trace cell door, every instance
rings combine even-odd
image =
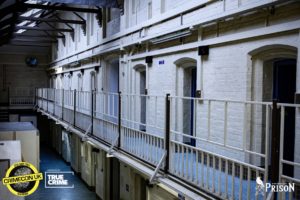
[[[194,108],[195,101],[193,98],[196,97],[196,68],[192,67],[191,67],[184,70],[184,96],[187,97],[193,97],[191,98],[185,99],[182,100],[183,106],[183,133],[193,136],[195,136],[194,132],[195,132],[194,122],[195,114],[196,114]],[[193,139],[189,137],[183,137],[183,142],[190,145],[195,146],[195,139]]]
[[[113,62],[107,69],[107,78],[106,76],[107,84],[107,89],[108,95],[107,97],[108,113],[111,117],[110,118],[113,122],[117,122],[118,112],[118,96],[116,95],[119,91],[119,63],[117,62]]]
[[[191,97],[196,97],[196,68],[193,68],[191,74]],[[190,134],[191,136],[195,136],[194,133],[195,129],[194,131],[194,117],[196,113],[195,114],[194,105],[195,101],[193,100],[191,100],[191,106],[190,104],[191,108],[190,125],[191,126],[190,130]],[[194,146],[195,146],[195,139],[191,139],[191,145]]]
[[[120,164],[117,158],[111,158],[110,161],[110,199],[113,200],[119,200],[120,198]]]
[[[146,97],[142,95],[145,95],[146,85],[146,71],[142,71],[141,73],[140,71],[140,96],[141,94],[140,101],[140,123],[141,121],[140,130],[142,131],[146,131],[146,125],[145,127],[146,121]]]
[[[283,60],[275,61],[273,67],[274,67],[273,74],[273,99],[277,99],[279,103],[294,103],[294,97],[296,90],[296,59],[285,59]],[[284,159],[290,161],[294,161],[295,136],[295,109],[293,108],[285,107],[284,134],[284,146],[283,155]],[[286,175],[293,176],[293,167],[290,165],[283,165],[283,173]]]

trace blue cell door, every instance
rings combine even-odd
[[[191,97],[196,97],[196,79],[197,77],[196,72],[196,68],[193,68],[191,71]],[[190,125],[190,135],[192,136],[196,136],[192,134],[194,133],[195,130],[194,129],[194,115],[197,114],[193,112],[195,112],[194,107],[194,102],[195,104],[194,100],[191,100],[191,108]],[[195,146],[195,139],[191,139],[190,144],[190,145]]]
[[[140,104],[140,122],[140,130],[142,131],[146,131],[146,125],[145,127],[146,121],[146,97],[143,95],[145,95],[146,85],[146,71],[141,71],[143,72],[140,72]]]
[[[285,59],[279,60],[274,62],[273,75],[273,99],[277,99],[279,103],[294,103],[294,98],[296,90],[296,59]],[[285,107],[284,134],[284,148],[283,155],[284,159],[290,161],[294,161],[295,136],[295,109],[291,107]],[[283,175],[293,176],[293,170],[294,172],[293,166],[289,165],[283,165]],[[278,123],[278,131],[280,127]]]
[[[108,101],[110,102],[106,104],[110,105],[109,106],[109,115],[111,116],[111,120],[114,122],[117,122],[118,112],[118,99],[116,94],[118,93],[119,89],[119,67],[118,63],[115,63],[108,67],[108,77],[107,75],[108,83],[108,92],[110,93],[107,98],[107,102]]]

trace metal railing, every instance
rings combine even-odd
[[[271,103],[208,99],[202,99],[187,97],[176,97],[170,97],[171,118],[170,143],[170,171],[177,176],[182,178],[188,182],[226,199],[255,199],[255,178],[260,177],[265,183],[269,182],[268,176],[269,154],[269,140]],[[250,135],[257,125],[257,119],[259,119],[261,129],[254,136]],[[260,141],[261,145],[257,146],[250,141],[256,136],[256,141]],[[264,196],[267,196],[266,191]]]
[[[130,153],[145,161],[154,165],[158,165],[160,160],[163,156],[165,151],[165,138],[164,140],[165,129],[164,124],[165,126],[164,118],[165,112],[164,108],[165,100],[165,96],[138,95],[134,94],[121,94],[120,97],[122,99],[121,126],[121,148]],[[164,168],[166,162],[162,162],[161,168]],[[158,109],[162,107],[162,110]]]
[[[113,144],[115,140],[116,142],[117,140],[116,145],[119,145],[119,139],[118,141],[119,133],[118,125],[119,107],[119,98],[120,98],[118,93],[96,92],[94,92],[94,96],[93,101],[95,106],[93,106],[94,110],[93,123],[93,131],[94,135],[109,143],[109,144]]]
[[[299,131],[300,105],[271,102],[238,101],[214,99],[206,99],[172,96],[168,94],[164,96],[142,95],[101,92],[93,92],[70,90],[60,90],[43,88],[36,91],[37,96],[36,102],[38,107],[77,128],[87,131],[88,135],[95,137],[114,148],[120,149],[142,161],[154,166],[159,165],[161,172],[168,174],[172,178],[176,178],[207,192],[224,199],[267,199],[271,194],[281,199],[298,199],[299,195],[300,164],[297,158],[290,160],[284,157],[284,135],[287,134],[286,125],[287,109],[292,109],[295,114],[295,125],[294,130],[299,136]],[[256,180],[258,176],[264,183],[295,183],[296,192],[288,193],[278,193],[268,190],[258,193]],[[287,173],[286,165],[292,166],[293,173]]]
[[[280,137],[279,142],[280,140],[279,155],[279,183],[293,184],[296,190],[286,193],[281,193],[278,195],[280,200],[285,199],[291,200],[292,199],[300,199],[300,160],[294,161],[289,158],[285,158],[284,152],[286,148],[290,148],[291,143],[285,143],[285,139],[291,135],[286,136],[287,132],[293,130],[287,130],[285,123],[291,123],[287,121],[287,115],[295,115],[295,127],[300,126],[300,104],[292,104],[278,103],[277,105],[280,112]],[[295,128],[295,135],[299,135],[300,129]],[[296,143],[294,149],[298,148]],[[297,156],[296,152],[293,156]]]
[[[23,97],[25,96],[21,96],[19,97],[10,97],[9,100],[9,105],[12,106],[33,106],[35,102],[35,100],[33,96]]]
[[[35,103],[35,97],[34,88],[28,87],[9,87],[2,91],[1,90],[0,99],[0,103],[17,108],[30,107],[34,105]]]
[[[10,86],[9,88],[9,92],[11,97],[24,96],[30,96],[34,97],[35,93],[35,88],[31,87],[18,87]]]

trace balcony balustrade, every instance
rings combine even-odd
[[[287,120],[287,114],[294,113],[296,122],[294,130],[295,134],[299,134],[300,116],[300,105],[271,102],[237,101],[232,100],[206,99],[172,96],[168,94],[164,96],[143,95],[89,91],[64,90],[60,89],[41,88],[36,90],[36,105],[39,109],[72,126],[87,133],[87,136],[95,138],[101,142],[110,146],[116,150],[120,150],[137,159],[154,167],[158,165],[161,172],[166,174],[170,178],[175,178],[218,197],[226,199],[266,199],[275,194],[269,191],[258,193],[256,180],[257,176],[265,183],[295,183],[295,192],[277,194],[279,199],[299,199],[300,171],[300,160],[286,158],[284,153],[287,143],[284,142],[286,131],[292,131],[286,128]]]

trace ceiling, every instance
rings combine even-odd
[[[48,48],[59,39],[65,39],[65,34],[68,33],[74,34],[73,24],[78,24],[82,26],[84,31],[86,26],[86,21],[81,17],[79,13],[94,13],[98,15],[98,20],[102,21],[102,13],[101,8],[108,7],[119,7],[119,1],[115,0],[50,0],[46,1],[28,0],[5,0],[0,2],[0,52],[3,46],[16,46],[21,47]],[[68,19],[59,17],[59,11],[69,12],[76,16],[75,19]],[[57,28],[56,24],[58,23],[65,24],[67,28]],[[77,7],[79,3],[81,6]]]

